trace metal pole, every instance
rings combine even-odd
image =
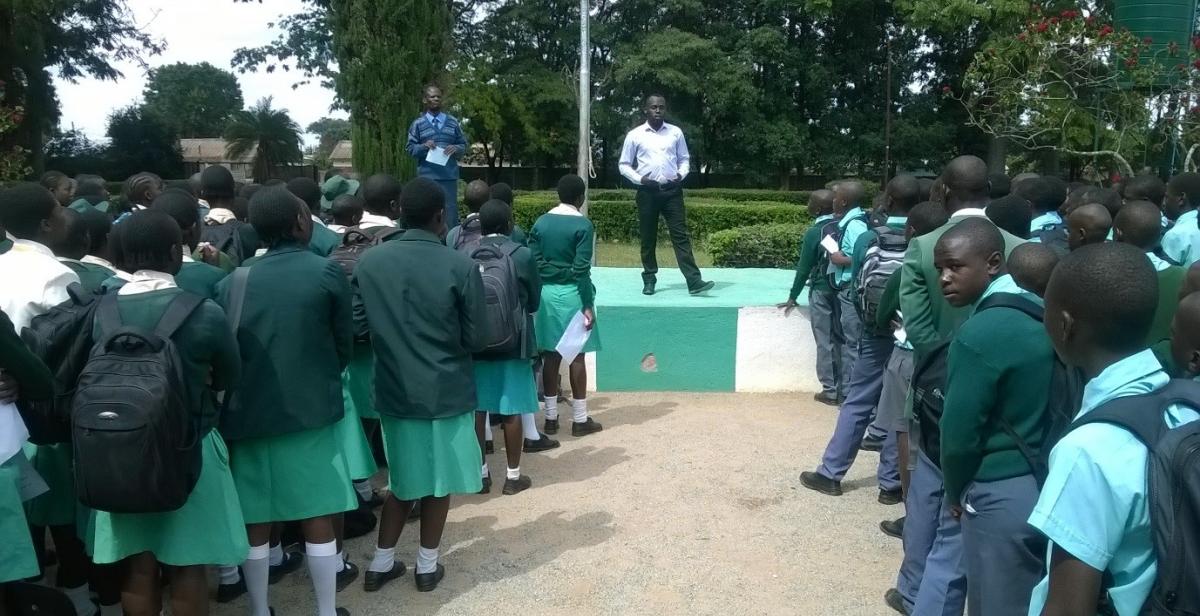
[[[890,178],[892,127],[892,42],[885,23],[884,30],[886,45],[886,88],[885,103],[886,107],[885,118],[885,157],[881,189],[886,186]]]
[[[580,0],[580,13],[581,17],[580,34],[579,93],[579,124],[577,170],[578,175],[588,184],[591,153],[590,132],[590,105],[591,101],[590,82],[590,35],[589,31],[590,11],[590,0]]]

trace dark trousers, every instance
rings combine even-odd
[[[695,262],[687,229],[682,190],[678,185],[664,190],[641,188],[637,189],[636,200],[639,216],[639,229],[641,244],[641,256],[644,270],[643,277],[644,282],[655,283],[658,270],[656,253],[657,243],[658,220],[660,216],[665,220],[674,249],[677,261],[689,288],[695,288],[701,284],[701,273]]]

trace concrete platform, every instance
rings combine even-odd
[[[785,317],[774,305],[786,299],[794,275],[793,271],[770,269],[706,269],[703,276],[717,284],[714,289],[700,296],[690,296],[678,270],[660,271],[657,295],[644,297],[639,268],[597,268],[592,271],[597,291],[597,321],[603,349],[588,360],[594,363],[594,389],[601,391],[790,392],[819,392],[814,372],[815,348],[807,313],[806,298],[802,298],[802,308]]]

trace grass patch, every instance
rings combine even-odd
[[[607,242],[602,240],[597,242],[597,265],[601,267],[626,267],[641,268],[640,247],[638,243],[620,242]],[[677,268],[678,264],[672,247],[669,243],[661,244],[657,248],[658,263],[660,270]],[[712,267],[712,257],[706,249],[697,245],[693,238],[693,254],[699,267],[704,268]]]

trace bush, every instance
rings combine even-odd
[[[718,231],[708,237],[707,248],[716,267],[731,267],[742,268],[757,267],[780,268],[794,268],[798,258],[800,240],[807,228],[805,224],[783,223],[754,225]]]

